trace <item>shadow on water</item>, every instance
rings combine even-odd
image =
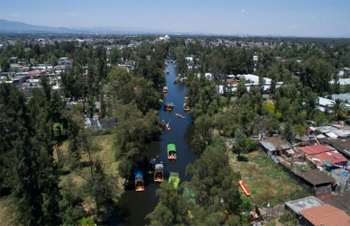
[[[158,189],[160,184],[153,181],[153,174],[148,174],[147,171],[149,160],[159,154],[159,160],[163,162],[164,166],[165,180],[169,177],[170,172],[178,172],[182,181],[187,181],[191,178],[185,175],[186,166],[196,160],[196,156],[191,152],[190,143],[193,133],[192,118],[189,113],[183,110],[184,99],[186,90],[186,85],[181,83],[175,84],[171,82],[175,80],[177,73],[173,64],[169,64],[167,68],[170,73],[166,77],[166,83],[169,89],[168,93],[164,97],[164,102],[157,115],[167,123],[170,123],[171,131],[164,130],[163,134],[159,135],[158,139],[149,143],[146,150],[136,157],[134,170],[142,170],[145,182],[145,191],[141,192],[136,192],[134,186],[134,179],[132,174],[125,188],[125,192],[120,199],[117,207],[114,211],[110,221],[110,225],[144,225],[150,223],[144,218],[153,211],[158,201],[156,194],[156,190]],[[167,145],[169,141],[174,141],[176,145],[178,159],[175,161],[167,161]],[[171,101],[175,106],[173,111],[164,111],[164,104]],[[175,113],[179,113],[185,116],[185,119],[181,119],[175,116]]]

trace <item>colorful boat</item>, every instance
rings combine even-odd
[[[182,115],[178,113],[177,113],[174,115],[182,119],[185,119],[185,116]]]
[[[138,191],[143,191],[145,190],[144,186],[144,182],[143,175],[141,171],[137,171],[135,174],[135,190]]]
[[[170,174],[168,182],[169,183],[173,184],[174,188],[177,189],[179,185],[180,182],[179,173],[175,172],[170,172]]]
[[[168,111],[169,111],[173,110],[174,106],[174,104],[172,103],[167,103],[164,105],[164,109]]]
[[[190,109],[190,107],[186,104],[188,103],[184,103],[183,108],[185,111],[189,111]]]
[[[168,92],[168,88],[169,87],[165,86],[163,88],[163,93],[167,93]]]
[[[162,182],[164,179],[164,167],[162,163],[157,163],[156,165],[155,163],[154,174],[154,181],[157,182]]]
[[[241,179],[239,182],[238,182],[241,188],[245,194],[246,196],[250,196],[251,194],[247,187],[246,186]]]
[[[176,160],[177,158],[176,150],[176,146],[174,142],[169,142],[167,146],[167,152],[169,161],[170,160]]]
[[[158,156],[150,159],[147,172],[150,174],[153,174],[154,172],[156,162],[157,164],[158,162]]]

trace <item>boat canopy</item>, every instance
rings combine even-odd
[[[175,189],[179,188],[178,187],[180,182],[179,173],[175,172],[170,172],[169,180],[168,183],[172,183]]]
[[[142,180],[143,179],[143,175],[141,171],[137,171],[135,174],[135,179],[141,179]]]
[[[169,143],[168,146],[168,151],[171,151],[176,152],[176,145],[173,143]]]
[[[157,164],[156,163],[155,168],[157,170],[163,170],[164,167],[163,164],[159,164],[161,163]]]

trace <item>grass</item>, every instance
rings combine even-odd
[[[267,156],[263,153],[256,151],[247,155],[248,161],[241,162],[237,161],[237,156],[234,154],[230,154],[230,163],[233,169],[234,170],[240,172],[242,179],[251,193],[251,199],[252,203],[261,206],[265,206],[269,203],[272,206],[281,204],[287,201],[304,197],[308,195],[294,180]]]
[[[15,222],[16,216],[14,212],[12,210],[11,212],[10,203],[10,198],[8,197],[1,197],[0,200],[0,225],[6,225],[10,226],[12,225],[16,225]]]

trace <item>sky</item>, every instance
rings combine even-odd
[[[0,19],[22,22],[34,25],[71,28],[78,27],[118,26],[159,30],[171,32],[201,33],[229,35],[267,35],[311,37],[350,37],[350,0],[0,0]]]

